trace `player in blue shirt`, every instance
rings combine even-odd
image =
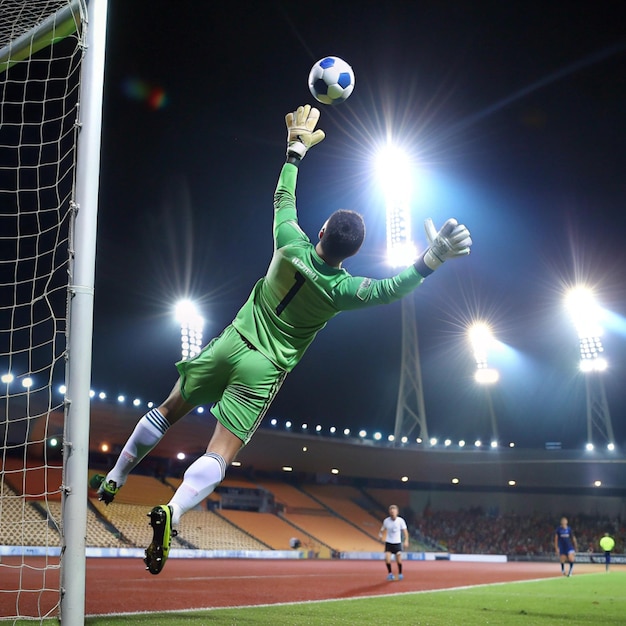
[[[575,559],[575,554],[578,548],[576,538],[572,530],[568,524],[568,519],[565,517],[561,517],[560,524],[556,529],[554,539],[554,543],[556,554],[560,559],[561,571],[563,575],[566,575],[565,570],[565,561],[569,560],[569,570],[567,575],[571,577]]]

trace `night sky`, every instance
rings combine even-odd
[[[411,154],[413,237],[419,249],[424,249],[423,219],[431,216],[438,227],[451,215],[469,227],[474,243],[471,257],[447,262],[415,292],[428,433],[441,438],[490,438],[486,396],[473,380],[475,364],[464,330],[471,319],[488,319],[502,347],[488,357],[502,379],[491,391],[502,441],[538,447],[551,440],[572,448],[586,441],[585,387],[578,366],[578,339],[562,303],[566,287],[580,281],[591,285],[606,312],[604,344],[610,367],[603,375],[617,443],[626,444],[624,376],[626,372],[626,254],[624,244],[626,185],[626,30],[620,2],[389,1],[385,2],[204,2],[149,0],[110,0],[100,192],[92,388],[159,402],[175,382],[181,342],[172,307],[181,296],[195,299],[204,317],[206,342],[229,323],[268,264],[272,253],[272,195],[285,154],[285,113],[313,100],[306,84],[312,62],[326,55],[339,55],[353,66],[357,85],[349,100],[336,108],[318,105],[327,139],[308,154],[301,165],[297,193],[300,224],[313,240],[328,214],[341,207],[362,212],[369,230],[361,253],[344,264],[351,274],[378,277],[392,275],[385,261],[385,205],[373,169],[374,154],[389,132]],[[302,423],[393,432],[400,371],[401,304],[342,314],[331,321],[287,380],[267,416]]]

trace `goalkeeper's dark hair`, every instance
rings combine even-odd
[[[326,223],[324,233],[320,243],[325,254],[332,258],[342,260],[356,254],[360,248],[365,238],[365,225],[362,216],[357,212],[350,210],[340,209],[332,214]]]

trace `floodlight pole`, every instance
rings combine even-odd
[[[409,293],[402,301],[402,337],[400,381],[396,409],[394,433],[394,440],[396,445],[400,444],[402,437],[409,437],[417,425],[419,431],[419,435],[423,440],[428,440],[428,433],[419,354],[418,339],[414,293]]]
[[[492,434],[493,441],[499,441],[499,436],[496,416],[494,408],[490,389],[486,388],[485,390],[490,418],[491,422]]]
[[[580,355],[580,365],[585,377],[587,420],[587,444],[593,444],[594,431],[597,431],[606,444],[614,444],[614,436],[608,404],[602,376],[602,372],[606,367],[606,362],[602,356],[603,350],[601,337],[602,331],[599,321],[599,308],[594,299],[593,294],[588,288],[581,286],[573,289],[569,294],[567,302],[571,315],[578,332]]]
[[[601,372],[589,372],[585,373],[586,393],[587,417],[587,439],[588,443],[593,443],[593,435],[595,430],[601,436],[606,444],[615,442],[614,436],[609,408]]]

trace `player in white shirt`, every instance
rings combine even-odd
[[[388,573],[387,580],[391,581],[395,580],[391,566],[391,557],[394,553],[398,569],[398,580],[403,580],[402,565],[402,548],[407,549],[409,545],[409,538],[407,526],[405,520],[398,515],[399,511],[397,505],[391,505],[388,510],[389,512],[389,517],[385,518],[379,532],[379,538],[383,539],[383,534],[385,534],[385,560]]]

